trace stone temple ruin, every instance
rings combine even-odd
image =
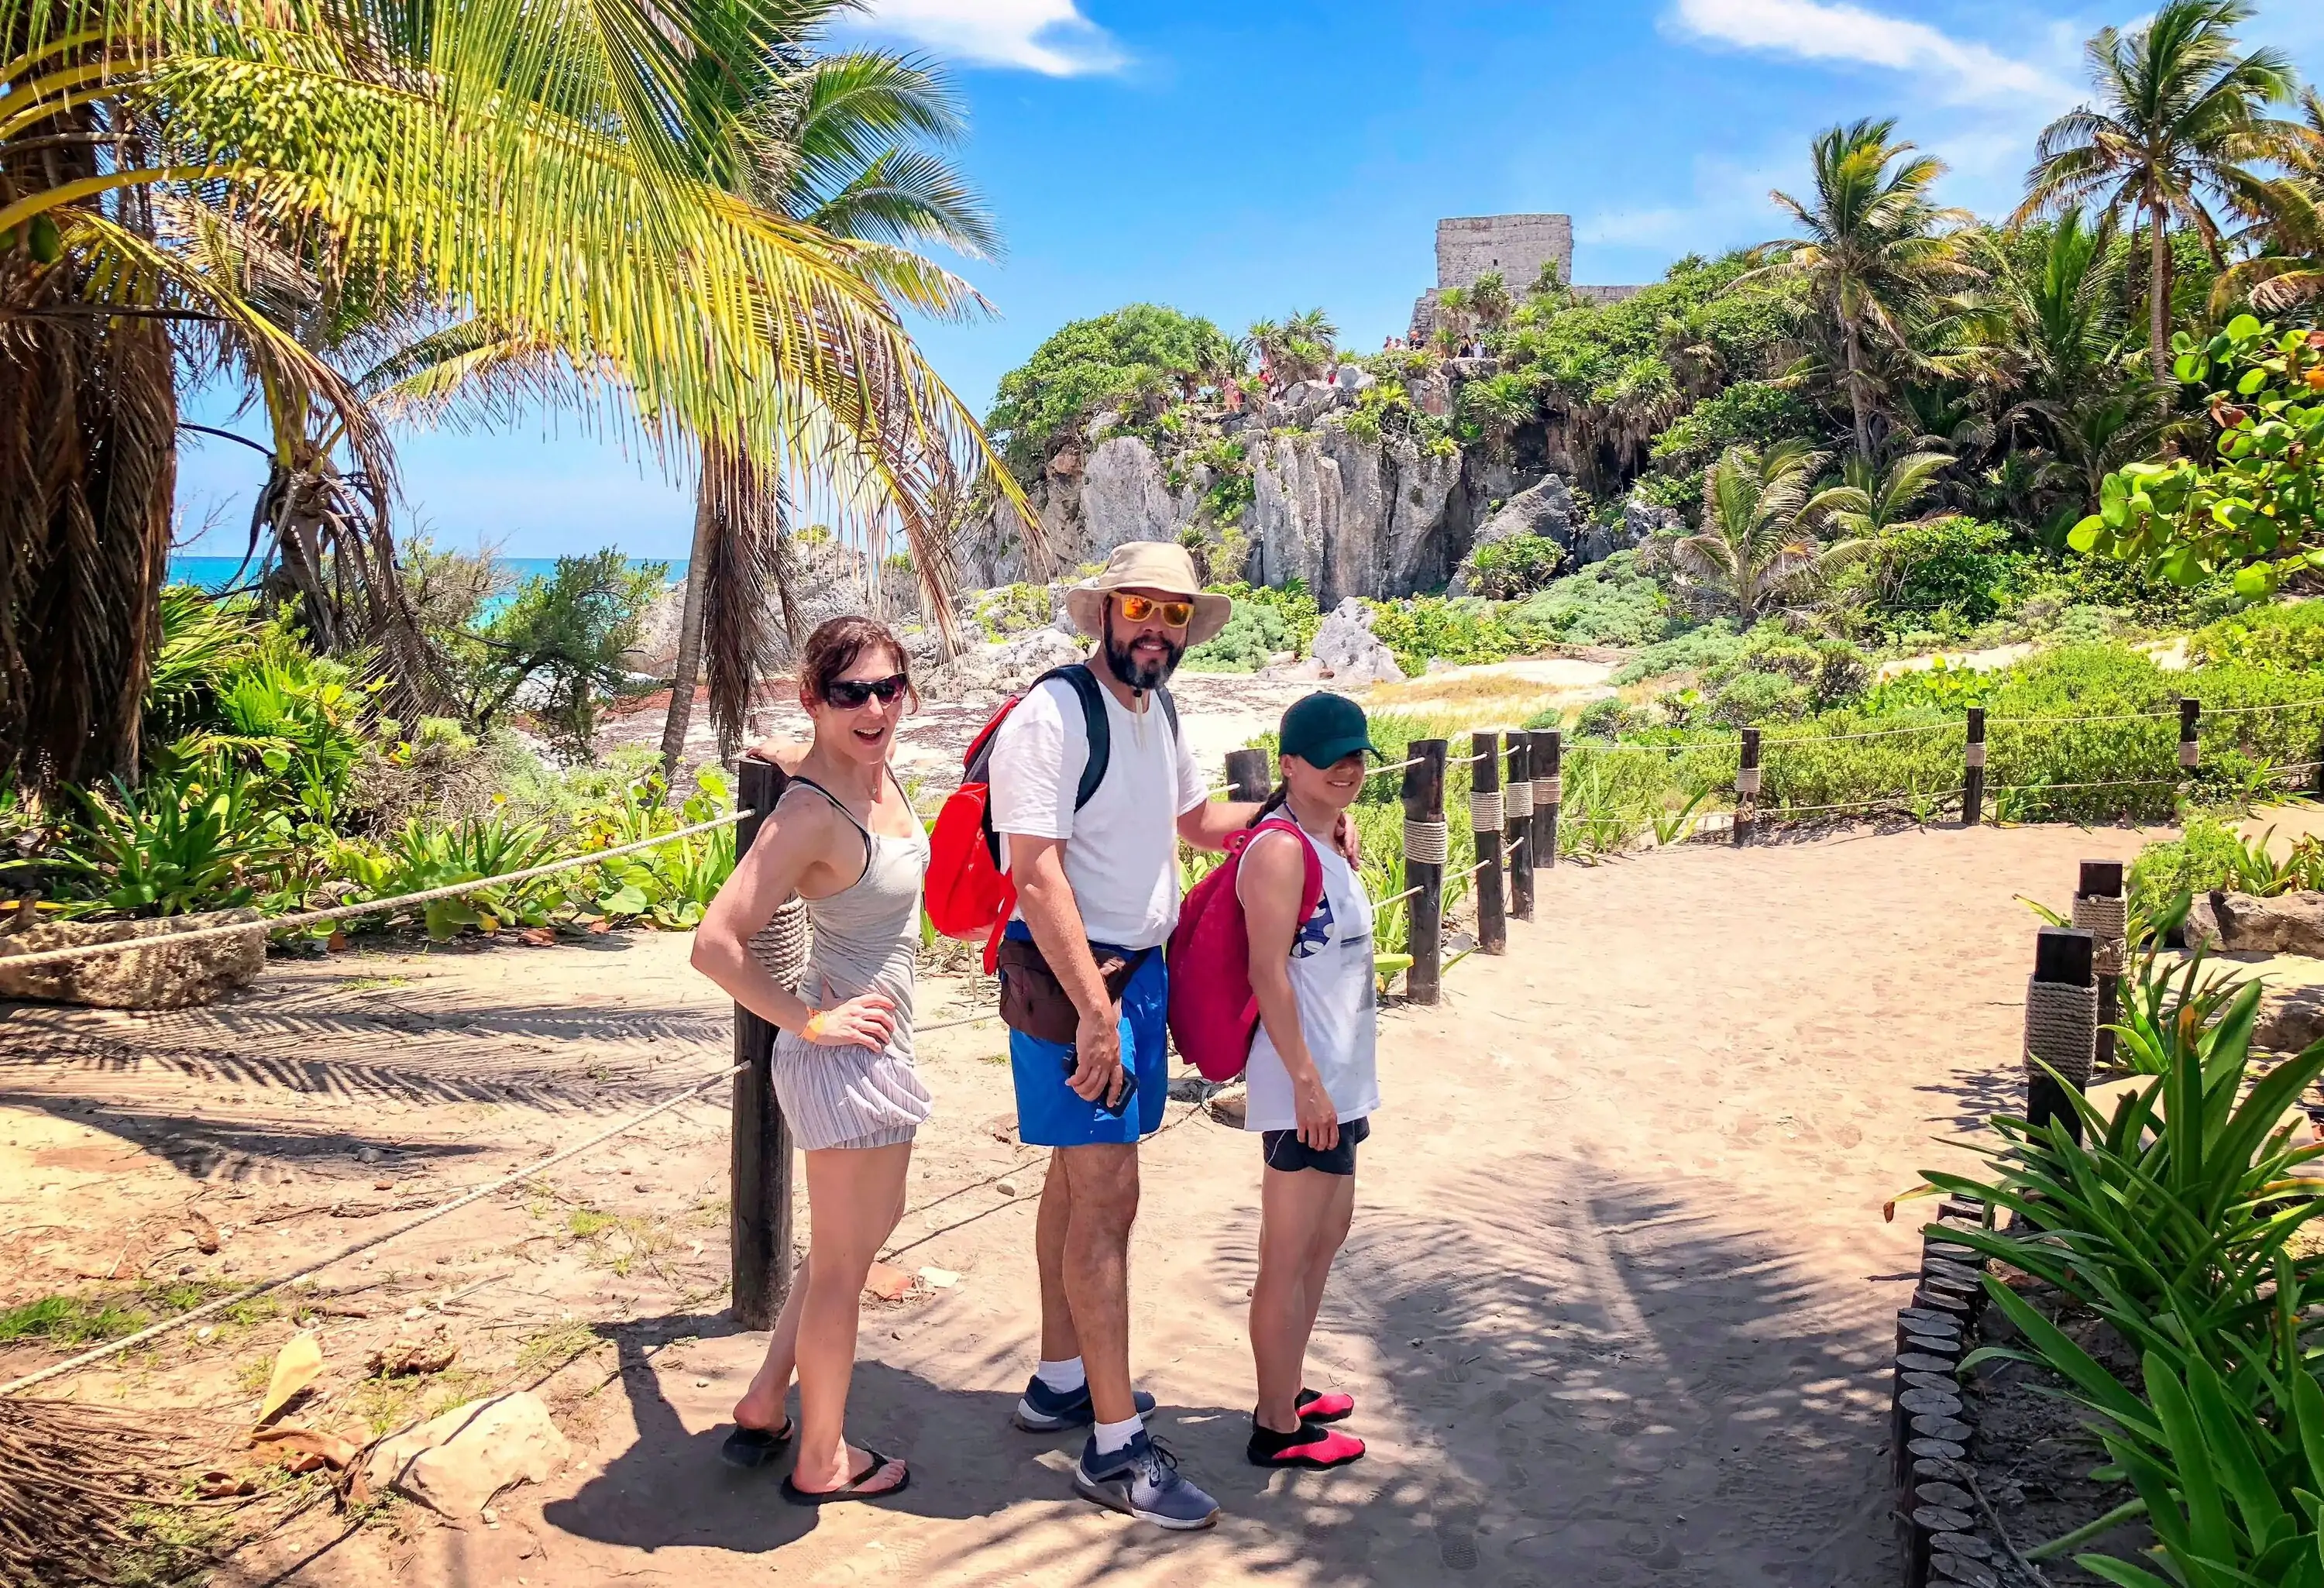
[[[1415,304],[1409,333],[1415,342],[1425,341],[1437,328],[1437,300],[1445,289],[1472,287],[1481,275],[1499,271],[1513,294],[1520,296],[1536,282],[1545,265],[1554,265],[1559,281],[1572,283],[1573,240],[1572,218],[1563,214],[1517,214],[1488,217],[1443,218],[1437,221],[1435,239],[1437,281]],[[1640,290],[1634,286],[1578,286],[1572,289],[1582,300],[1606,304],[1626,299]]]

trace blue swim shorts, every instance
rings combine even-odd
[[[1065,1147],[1106,1143],[1133,1143],[1158,1130],[1164,1122],[1167,1090],[1167,974],[1162,948],[1148,949],[1124,991],[1119,1029],[1124,1066],[1136,1077],[1136,1091],[1117,1114],[1074,1094],[1065,1081],[1074,1046],[1049,1042],[1011,1029],[1010,1042],[1020,1140],[1028,1146]],[[1023,922],[1011,922],[1007,929],[1010,937],[1030,939]],[[1098,949],[1130,957],[1138,952],[1097,945]]]

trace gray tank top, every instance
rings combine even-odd
[[[853,884],[826,898],[806,901],[814,937],[798,993],[812,1006],[824,1006],[875,991],[893,1000],[899,1016],[888,1052],[908,1059],[914,1053],[912,987],[918,937],[919,902],[929,856],[928,838],[916,817],[908,837],[872,833],[835,795],[807,779],[793,778],[777,807],[803,787],[828,802],[864,836],[867,852],[865,869]]]

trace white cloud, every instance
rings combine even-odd
[[[2046,104],[2071,99],[2074,91],[2031,62],[2008,58],[1983,44],[1961,42],[1925,23],[1889,16],[1855,5],[1818,0],[1677,0],[1673,19],[1682,31],[1697,38],[1809,60],[1849,62],[1923,74],[1941,97],[1958,101],[2035,98]]]
[[[945,58],[964,63],[1017,68],[1058,77],[1111,71],[1125,64],[1126,58],[1111,37],[1079,12],[1077,0],[874,0],[870,8],[870,26],[925,46]]]

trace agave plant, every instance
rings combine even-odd
[[[264,800],[259,780],[237,771],[196,768],[179,777],[158,772],[135,789],[116,779],[111,793],[75,789],[81,811],[58,836],[42,861],[86,893],[66,908],[72,914],[101,912],[157,918],[239,906],[254,898],[256,882],[283,855],[289,826]]]
[[[2324,1269],[2324,1259],[2290,1255],[2293,1234],[2324,1209],[2324,1187],[2297,1172],[2324,1153],[2324,1144],[2309,1144],[2304,1118],[2288,1112],[2324,1070],[2324,1043],[2314,1046],[2246,1087],[2258,985],[2236,989],[2209,1028],[2173,1020],[2163,1026],[2162,1073],[2122,1099],[2109,1118],[2070,1086],[2065,1088],[2087,1140],[2078,1141],[2063,1122],[1996,1117],[2001,1146],[1979,1149],[1991,1164],[1987,1177],[1929,1170],[1924,1188],[1974,1196],[2017,1215],[2014,1231],[1960,1231],[1948,1235],[2048,1282],[2099,1314],[2139,1350],[2161,1352],[2175,1364],[2200,1356],[2233,1379],[2265,1358],[2283,1264],[2303,1283]]]

